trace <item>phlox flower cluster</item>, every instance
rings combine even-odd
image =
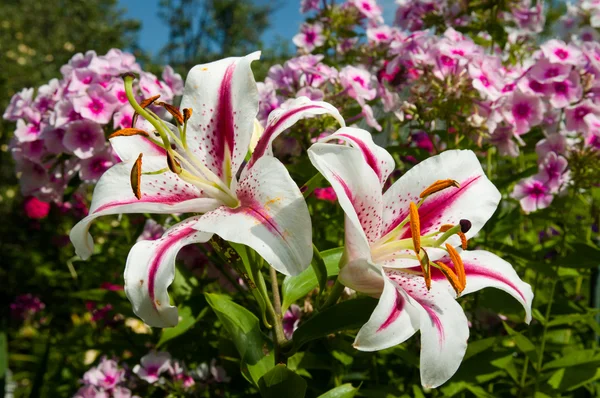
[[[190,392],[196,389],[202,389],[213,383],[229,383],[230,378],[222,367],[218,365],[215,359],[211,360],[210,364],[204,362],[200,364],[193,370],[188,370],[183,362],[172,358],[168,352],[160,352],[152,351],[140,359],[140,363],[134,366],[132,370],[120,366],[116,360],[102,357],[98,365],[88,370],[83,376],[82,383],[84,384],[77,392],[73,398],[126,398],[143,396],[146,389],[151,385],[166,391],[184,390]],[[132,395],[137,392],[142,395]]]
[[[16,297],[14,302],[10,303],[10,312],[12,317],[22,321],[30,319],[40,312],[45,308],[45,304],[37,297],[31,294],[25,294]]]
[[[135,88],[136,95],[141,99],[159,93],[162,101],[171,101],[175,96],[183,94],[183,79],[168,66],[164,69],[161,79],[151,73],[143,71],[132,54],[113,48],[107,54],[98,56],[94,51],[74,55],[68,63],[60,68],[61,76],[36,89],[28,88],[14,95],[3,116],[5,120],[17,122],[10,148],[20,180],[21,192],[26,196],[32,195],[43,201],[61,204],[67,187],[75,177],[85,183],[94,183],[112,165],[119,161],[106,140],[106,134],[123,127],[131,127],[134,112],[126,97],[121,73],[132,72],[139,73],[140,79]],[[164,112],[157,108],[158,113]]]

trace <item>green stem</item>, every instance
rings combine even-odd
[[[287,363],[287,358],[282,352],[282,348],[289,343],[285,335],[283,328],[281,309],[281,304],[276,270],[270,266],[271,285],[273,292],[273,303],[269,300],[267,295],[265,298],[267,309],[273,321],[275,337],[274,341],[275,361],[277,363]],[[257,276],[260,280],[260,284],[264,284],[264,279],[260,271]]]
[[[321,310],[323,310],[335,304],[338,300],[343,292],[345,288],[345,286],[338,280],[340,279],[336,279],[336,281],[334,285],[325,302],[321,308]]]

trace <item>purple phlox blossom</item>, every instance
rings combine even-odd
[[[171,365],[171,355],[167,352],[157,352],[153,351],[141,358],[140,363],[133,368],[133,372],[139,377],[149,383],[152,384],[158,381],[161,374],[168,371]]]
[[[16,128],[14,132],[15,137],[19,143],[23,142],[27,142],[36,140],[40,137],[41,133],[42,127],[39,123],[28,123],[23,119],[19,119],[16,124]]]
[[[515,134],[520,135],[527,133],[529,130],[542,122],[545,109],[544,103],[539,97],[526,94],[519,90],[516,90],[510,94],[504,106],[504,116],[508,123],[515,125]]]
[[[283,327],[284,333],[287,339],[291,339],[295,330],[296,330],[299,324],[302,314],[302,312],[299,306],[293,303],[288,310],[287,310],[283,316]]]
[[[364,118],[365,123],[369,126],[377,130],[378,131],[382,131],[382,126],[378,123],[377,119],[374,114],[373,109],[370,105],[366,104],[363,104],[361,108],[362,108],[361,114]]]
[[[382,10],[377,4],[375,0],[347,0],[347,4],[355,7],[360,13],[363,17],[367,18],[372,25],[377,25],[383,23]]]
[[[10,102],[3,115],[4,120],[16,121],[22,118],[28,118],[28,113],[33,102],[34,88],[25,88],[16,94],[11,98]]]
[[[565,124],[567,131],[576,132],[587,134],[589,130],[589,126],[585,121],[585,117],[590,114],[597,116],[600,116],[600,107],[588,99],[586,99],[578,104],[565,108]]]
[[[546,58],[542,58],[536,62],[528,72],[528,76],[541,83],[546,83],[563,81],[570,75],[573,66],[569,64],[557,63],[553,63]]]
[[[356,38],[344,38],[339,41],[336,47],[336,51],[341,54],[345,54],[347,53],[351,50],[355,48],[355,47],[358,42],[358,38],[354,37]]]
[[[114,113],[113,120],[113,129],[127,128],[131,127],[135,111],[129,104],[123,106],[120,110]],[[138,119],[136,123],[136,128],[140,124],[143,120]]]
[[[24,320],[29,318],[41,311],[45,308],[45,304],[37,297],[29,293],[23,295],[17,296],[14,302],[10,304],[10,308],[11,316],[16,319]]]
[[[554,82],[550,84],[550,103],[552,107],[562,109],[580,100],[583,94],[583,89],[580,82],[580,76],[576,71],[572,71],[567,80]]]
[[[529,213],[546,208],[550,205],[554,197],[549,186],[548,187],[547,182],[543,176],[536,175],[521,181],[514,188],[510,196],[520,202],[521,207],[525,213]]]
[[[183,94],[184,87],[184,83],[182,78],[179,74],[174,72],[173,68],[171,66],[167,65],[164,69],[161,76],[163,80],[172,91],[173,95],[178,96]]]
[[[98,366],[92,368],[85,373],[83,377],[83,382],[87,385],[98,387],[104,390],[110,390],[116,387],[118,383],[124,380],[125,370],[120,368],[115,360],[109,359],[102,357]]]
[[[498,99],[501,94],[501,89],[504,85],[502,77],[498,72],[499,67],[499,63],[496,59],[490,58],[485,58],[479,65],[475,62],[468,64],[468,71],[471,78],[473,87],[486,97],[493,101]]]
[[[546,185],[550,188],[551,192],[558,192],[563,185],[568,181],[568,174],[567,170],[568,164],[567,159],[550,151],[540,163],[539,168],[539,174],[542,180],[546,180]]]
[[[524,145],[524,144],[520,137],[514,134],[514,126],[503,123],[497,126],[490,137],[490,143],[497,148],[499,155],[506,156],[517,157],[519,154],[519,144]]]
[[[536,145],[536,151],[538,158],[542,159],[545,158],[548,153],[553,152],[560,154],[565,154],[567,147],[567,141],[565,136],[559,133],[555,133],[549,135],[545,138],[539,141]]]
[[[317,12],[320,8],[319,7],[321,0],[301,0],[301,4],[300,11],[302,13],[306,13],[312,10],[316,10]]]
[[[380,25],[382,26],[368,28],[366,32],[367,37],[370,42],[378,44],[385,43],[389,43],[394,37],[394,29],[386,25]]]
[[[541,50],[544,55],[549,61],[554,63],[571,65],[576,66],[580,66],[583,61],[583,55],[581,50],[572,45],[568,45],[562,41],[554,39],[551,39],[540,46]]]
[[[519,37],[530,35],[534,33],[538,33],[542,31],[545,23],[544,2],[536,1],[534,5],[532,0],[520,0],[510,8],[510,12],[506,12],[504,16],[506,19],[515,23],[517,29],[506,29],[510,32],[509,37],[513,42]]]
[[[150,97],[154,95],[160,94],[162,99],[174,98],[174,96],[172,91],[168,84],[163,84],[154,74],[147,72],[141,72],[140,74],[139,85],[141,92],[144,97]]]
[[[595,148],[600,149],[600,117],[594,114],[589,114],[584,117],[585,122],[588,126],[588,133],[585,138],[584,143],[588,146],[594,147]]]
[[[73,398],[110,398],[110,394],[105,391],[92,385],[85,385],[78,390],[75,394]]]
[[[136,240],[136,242],[143,240],[155,240],[160,238],[163,234],[165,230],[165,227],[152,219],[147,219],[144,225],[143,231],[140,235]]]
[[[110,149],[95,153],[92,157],[81,160],[79,174],[81,180],[88,182],[96,182],[100,178],[103,173],[116,163],[117,163],[114,155]]]
[[[216,359],[212,359],[210,365],[210,372],[215,381],[219,383],[227,383],[231,381],[231,377],[228,376],[224,368],[219,365],[216,364]]]
[[[325,36],[322,34],[323,30],[323,25],[320,23],[316,23],[312,24],[303,24],[299,33],[292,38],[293,42],[297,47],[306,51],[310,52],[316,48],[322,46],[325,42]]]
[[[326,188],[315,188],[313,192],[314,195],[317,199],[322,200],[328,201],[333,203],[337,201],[337,197],[333,188],[329,187],[324,187]]]

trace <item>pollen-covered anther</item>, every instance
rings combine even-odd
[[[457,234],[459,237],[461,241],[461,247],[463,250],[467,250],[468,246],[468,239],[467,239],[465,234],[464,233],[459,231]]]
[[[185,123],[191,118],[192,114],[192,109],[190,108],[184,108],[183,111],[183,122]]]
[[[422,253],[423,253],[423,257],[417,255],[418,260],[419,259],[424,278],[426,286],[426,287],[429,291],[431,288],[431,269],[430,264],[429,257],[426,251],[423,248]]]
[[[163,102],[158,102],[157,105],[164,107],[176,120],[179,125],[183,125],[184,123],[184,117],[181,112],[178,108],[170,104]]]
[[[421,248],[420,241],[421,235],[420,220],[417,206],[412,201],[409,208],[410,212],[409,214],[410,226],[411,234],[415,252],[418,254]]]
[[[459,254],[453,246],[447,244],[445,245],[451,260],[454,265],[455,272],[462,287],[466,286],[466,275],[464,265],[461,258]]]
[[[167,164],[169,168],[172,172],[176,174],[180,174],[183,170],[179,162],[174,158],[173,154],[169,151],[167,153]]]
[[[130,175],[130,181],[133,192],[136,198],[140,200],[142,196],[141,190],[142,162],[142,158],[143,154],[140,153],[133,166]]]
[[[448,188],[454,186],[452,187],[460,188],[460,184],[456,181],[451,179],[447,179],[445,180],[438,180],[436,181],[423,191],[421,192],[420,197],[422,199],[430,195]]]
[[[156,95],[145,99],[140,102],[140,107],[145,109],[147,107],[154,103],[159,97],[160,99],[160,95]]]
[[[455,226],[451,224],[445,224],[440,227],[439,232],[446,232]]]
[[[110,139],[115,137],[124,136],[143,135],[141,136],[149,137],[149,133],[144,130],[136,128],[125,128],[112,133],[108,138]]]
[[[452,269],[442,262],[435,262],[435,264],[442,273],[446,278],[456,293],[458,297],[465,288],[465,285],[461,283],[458,277]]]

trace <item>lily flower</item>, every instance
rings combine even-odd
[[[434,388],[447,381],[457,370],[465,353],[469,334],[468,320],[455,298],[487,287],[496,287],[509,293],[524,306],[528,323],[531,318],[532,289],[523,282],[509,263],[489,252],[481,250],[466,251],[468,239],[475,235],[496,210],[501,194],[486,177],[474,153],[466,150],[447,151],[421,162],[406,173],[383,194],[383,186],[394,166],[394,160],[386,150],[374,144],[370,134],[360,129],[344,128],[314,144],[308,151],[313,164],[331,184],[345,213],[345,251],[340,264],[339,281],[351,289],[379,298],[379,302],[368,322],[361,328],[353,346],[362,351],[382,350],[404,342],[420,329],[421,333],[421,382],[426,387]],[[336,145],[338,139],[350,145]]]
[[[307,206],[299,189],[281,162],[272,156],[271,143],[278,135],[302,118],[322,114],[330,114],[343,125],[344,121],[337,110],[329,104],[299,97],[285,109],[272,112],[263,133],[247,163],[242,165],[248,153],[258,110],[258,93],[250,64],[260,56],[259,52],[238,58],[229,58],[195,67],[190,71],[186,82],[180,110],[170,105],[158,102],[156,96],[138,104],[132,90],[133,76],[124,76],[128,99],[138,115],[143,116],[151,131],[129,128],[114,133],[110,139],[114,151],[123,162],[115,165],[103,174],[95,188],[89,214],[72,229],[70,236],[78,255],[85,260],[93,253],[93,240],[88,231],[93,220],[99,216],[126,213],[205,213],[187,218],[169,229],[157,240],[137,242],[130,251],[125,268],[125,290],[136,314],[150,326],[167,327],[176,325],[178,321],[177,308],[171,305],[167,290],[174,278],[176,254],[184,246],[208,241],[215,233],[225,240],[246,245],[257,251],[272,267],[286,275],[296,275],[310,265],[312,253],[311,225]],[[162,120],[148,106],[152,104],[164,106],[174,117],[175,125]]]

